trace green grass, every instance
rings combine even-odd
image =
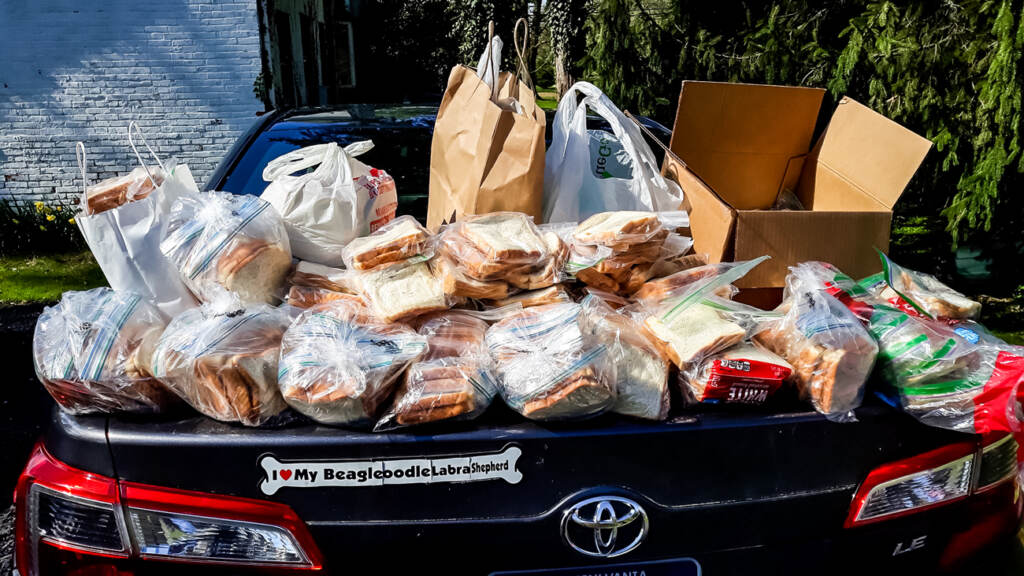
[[[98,265],[89,251],[75,253],[40,256],[24,256],[0,257],[0,303],[54,302],[58,300],[63,292],[71,290],[83,290],[106,285],[106,281]]]

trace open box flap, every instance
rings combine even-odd
[[[775,201],[786,180],[794,174],[791,160],[808,153],[821,103],[825,90],[815,88],[689,81],[683,81],[671,143],[671,150],[682,159],[691,171],[701,178],[724,200],[738,210],[770,208]]]
[[[844,97],[840,102],[827,127],[815,147],[814,156],[805,167],[805,176],[809,168],[821,172],[825,169],[888,209],[892,209],[932,145],[930,141],[848,97]],[[801,179],[801,196],[807,195],[806,182]]]
[[[691,234],[694,240],[694,249],[696,253],[707,254],[712,263],[732,258],[732,236],[735,219],[735,211],[720,200],[710,188],[690,171],[685,166],[672,152],[666,151],[663,167],[663,175],[679,184],[684,193],[684,206],[689,215]]]

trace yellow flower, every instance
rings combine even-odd
[[[76,223],[76,222],[74,217],[70,218],[69,217],[68,222],[73,225]]]
[[[55,221],[56,217],[52,214],[48,214],[46,217],[46,220],[51,222]]]
[[[44,210],[45,206],[43,202],[38,202],[38,201],[33,204],[35,204],[35,208],[37,212],[41,212]]]

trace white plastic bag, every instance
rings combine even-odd
[[[683,198],[682,192],[676,184],[662,177],[653,153],[636,125],[625,116],[598,88],[588,82],[576,82],[560,100],[554,120],[551,144],[545,157],[544,204],[544,222],[581,221],[597,213],[609,211],[655,211],[678,210]],[[587,111],[588,107],[611,125],[613,133],[587,129]],[[577,102],[579,94],[584,98]]]
[[[301,148],[270,161],[261,176],[270,183],[260,197],[275,207],[285,222],[293,254],[300,259],[335,267],[342,266],[342,247],[354,238],[367,235],[394,219],[397,207],[397,192],[393,178],[385,172],[360,163],[355,157],[372,149],[372,141],[360,141],[343,148],[332,142]],[[314,167],[312,172],[292,175],[298,171]]]
[[[196,300],[182,281],[176,268],[160,250],[161,239],[167,227],[171,205],[180,195],[198,192],[198,188],[187,165],[164,166],[150,148],[148,149],[166,176],[162,184],[146,197],[128,202],[97,214],[79,214],[75,220],[109,284],[114,290],[136,292],[145,300],[156,305],[162,314],[169,318],[197,306]],[[85,147],[80,141],[77,146],[80,168],[87,187]],[[129,141],[134,149],[132,130],[137,128],[134,122],[129,127]],[[136,149],[138,160],[145,166]]]

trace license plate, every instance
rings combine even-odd
[[[540,570],[494,572],[489,576],[641,576],[701,576],[701,567],[696,560],[689,558],[681,559],[657,561],[625,563],[606,565]]]

